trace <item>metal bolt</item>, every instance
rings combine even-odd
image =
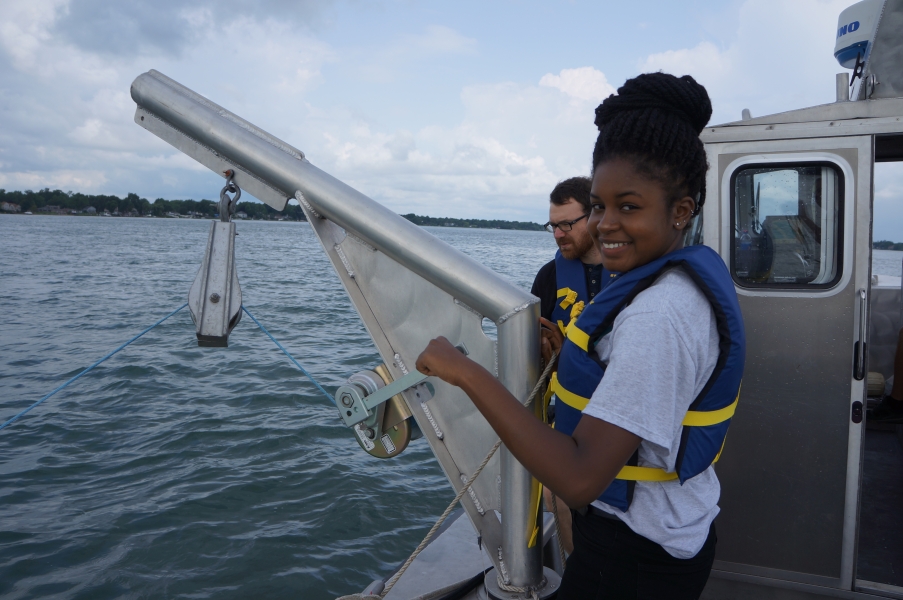
[[[218,303],[220,299],[220,297],[218,293],[213,293],[209,298],[212,303]]]
[[[353,398],[348,394],[343,394],[340,399],[343,406],[350,407],[352,406],[353,402]]]
[[[368,428],[365,433],[366,437],[372,440],[373,439],[375,438],[375,433],[373,429]]]

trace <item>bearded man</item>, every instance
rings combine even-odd
[[[542,317],[558,325],[562,332],[585,304],[592,300],[611,279],[613,274],[603,269],[601,255],[587,229],[587,218],[591,212],[590,199],[591,179],[587,177],[573,177],[557,184],[550,195],[549,221],[544,227],[554,235],[559,249],[554,259],[539,269],[530,293],[540,298]]]
[[[560,328],[563,334],[570,321],[578,316],[584,305],[590,302],[614,276],[602,266],[602,257],[587,229],[587,219],[591,210],[590,199],[591,179],[587,177],[573,177],[557,184],[550,195],[549,221],[544,227],[554,235],[558,248],[555,258],[540,269],[530,292],[539,298],[541,303],[541,316],[547,320],[542,326]],[[560,542],[566,552],[571,553],[573,549],[570,511],[564,503],[559,501],[556,506],[561,527]],[[553,510],[551,495],[548,489],[544,489],[546,510]],[[549,412],[552,419],[555,407],[550,407]]]

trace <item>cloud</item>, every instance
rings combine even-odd
[[[478,50],[478,40],[467,37],[447,26],[433,25],[426,27],[422,33],[402,35],[382,48],[357,48],[353,62],[358,63],[358,71],[367,81],[379,83],[391,83],[397,81],[402,74],[420,68],[427,64],[434,68],[437,61],[451,58],[476,54]]]
[[[743,108],[750,108],[754,117],[833,102],[835,98],[835,74],[843,71],[832,55],[838,14],[849,5],[849,0],[748,0],[740,6],[738,31],[730,43],[722,48],[706,40],[691,48],[671,50],[650,55],[638,63],[638,70],[644,72],[660,70],[677,75],[690,74],[706,87],[712,99],[714,111],[712,124],[739,120]],[[875,164],[874,239],[903,240],[899,233],[903,212],[899,200],[903,195],[903,164]]]
[[[9,56],[13,64],[22,69],[32,68],[36,66],[35,58],[40,47],[52,37],[47,26],[53,23],[60,8],[65,6],[65,0],[34,2],[27,0],[11,0],[3,4],[4,17],[0,24],[0,46]]]
[[[397,43],[391,46],[388,53],[397,55],[408,54],[414,51],[419,58],[427,58],[431,55],[442,54],[474,54],[477,50],[478,44],[475,39],[469,38],[446,26],[433,25],[427,27],[424,33],[403,36]]]
[[[182,56],[163,55],[153,49],[111,58],[102,51],[83,47],[64,36],[56,35],[60,21],[70,17],[65,2],[9,2],[7,17],[0,25],[0,157],[0,183],[9,190],[68,185],[80,192],[124,194],[133,191],[153,197],[211,196],[215,192],[199,191],[199,182],[217,183],[217,177],[132,123],[135,108],[128,87],[136,75],[152,67],[191,84],[195,90],[257,121],[261,126],[276,131],[294,116],[296,104],[320,81],[322,65],[334,59],[330,47],[309,35],[301,34],[289,23],[233,15],[229,22],[218,26],[209,12],[195,12],[192,17],[192,44],[182,49]]]
[[[615,88],[608,82],[605,74],[591,67],[583,67],[572,69],[564,69],[557,75],[549,73],[540,78],[540,86],[555,88],[578,100],[599,103],[610,95],[616,92]]]
[[[674,74],[682,74],[691,73],[699,82],[709,82],[710,86],[717,85],[732,73],[733,57],[740,52],[733,48],[727,51],[722,51],[711,42],[705,41],[693,48],[687,49],[670,50],[648,56],[641,64],[640,68],[643,72],[662,71]]]
[[[150,2],[143,0],[69,0],[58,4],[61,13],[51,31],[54,36],[59,36],[79,49],[115,57],[132,57],[150,53],[168,56],[180,56],[192,46],[197,36],[204,35],[203,27],[216,32],[235,21],[250,16],[259,21],[274,20],[291,25],[297,29],[306,30],[318,22],[322,10],[332,3],[310,0],[196,0],[189,5],[181,0],[157,0]],[[222,36],[221,43],[225,45],[238,41],[234,36]]]
[[[739,120],[742,108],[750,108],[754,117],[834,101],[834,75],[842,70],[833,57],[834,36],[838,14],[849,5],[849,0],[748,0],[739,7],[739,27],[728,45],[720,47],[706,40],[693,47],[666,51],[649,55],[638,63],[638,71],[645,72],[661,70],[677,75],[691,74],[708,89],[714,108],[712,124]]]
[[[592,68],[578,68],[545,75],[534,84],[500,83],[466,86],[459,94],[464,113],[460,121],[450,126],[428,125],[417,130],[380,131],[364,118],[340,107],[329,110],[312,110],[303,121],[308,133],[319,132],[321,142],[314,139],[308,157],[314,164],[400,213],[413,212],[455,217],[476,216],[535,220],[544,218],[549,192],[560,179],[588,173],[596,130],[593,125],[594,109],[602,95],[612,93],[604,74]]]

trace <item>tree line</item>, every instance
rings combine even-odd
[[[873,249],[894,250],[903,251],[903,243],[897,243],[886,240],[879,241],[873,242]]]
[[[140,216],[164,217],[171,214],[212,218],[218,213],[218,203],[208,199],[196,200],[168,200],[159,198],[152,202],[131,192],[122,198],[113,195],[93,195],[45,188],[38,191],[8,191],[0,188],[0,201],[19,205],[22,212],[40,212],[50,206],[59,208],[67,212],[73,210],[81,212],[92,206],[99,215],[105,211],[122,215],[136,214]],[[421,216],[410,213],[401,216],[419,226],[430,226],[543,231],[542,225],[530,222]],[[239,202],[236,212],[244,212],[250,220],[274,220],[281,218],[297,221],[306,221],[300,205],[287,205],[281,213],[266,204],[255,202]]]
[[[544,226],[531,222],[473,219],[461,219],[442,217],[419,216],[412,213],[400,215],[415,224],[422,226],[432,226],[455,227],[473,228],[496,229],[542,231]]]
[[[213,218],[219,212],[218,203],[210,200],[167,200],[159,198],[152,202],[131,192],[124,199],[113,195],[91,195],[46,188],[38,191],[7,191],[0,188],[0,201],[18,204],[22,211],[39,212],[47,206],[57,206],[65,210],[85,211],[89,207],[93,207],[99,213],[106,211],[126,215],[134,211],[141,216],[150,216],[163,217],[170,213],[185,216],[194,215]],[[302,221],[306,220],[300,206],[288,204],[281,213],[265,204],[254,202],[239,202],[235,212],[244,212],[249,219],[274,220],[281,217],[289,220]]]

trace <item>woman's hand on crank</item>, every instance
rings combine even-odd
[[[470,369],[475,363],[468,358],[444,337],[439,337],[430,341],[427,347],[418,357],[415,365],[417,370],[426,375],[438,377],[444,381],[453,385],[460,386],[460,382],[466,377]]]
[[[560,353],[564,341],[564,337],[560,329],[557,325],[546,319],[541,317],[540,320],[541,327],[540,331],[541,335],[541,352],[543,359],[547,364],[553,353]]]

